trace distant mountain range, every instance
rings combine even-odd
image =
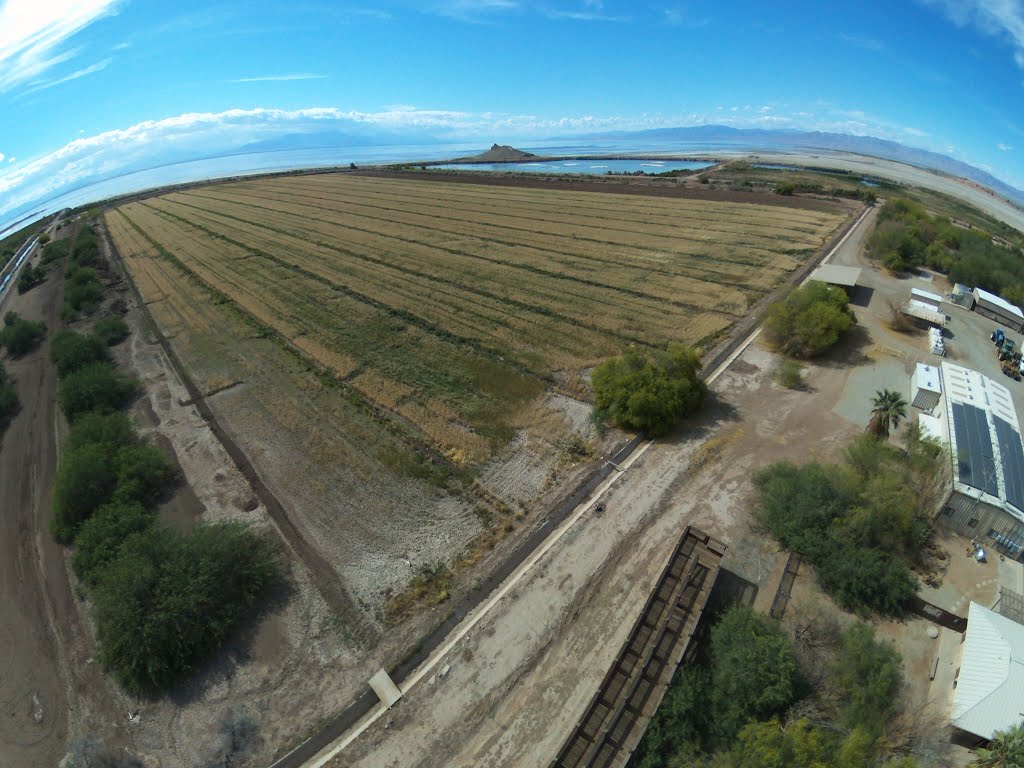
[[[741,129],[719,125],[594,133],[584,136],[559,137],[566,140],[597,139],[628,141],[707,143],[734,143],[744,146],[784,147],[795,149],[818,149],[859,154],[905,163],[974,181],[1019,204],[1024,205],[1024,191],[1003,182],[986,171],[939,153],[907,146],[897,142],[873,137],[814,131],[751,129]]]

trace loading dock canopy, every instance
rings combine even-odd
[[[847,288],[852,288],[857,286],[861,273],[861,268],[827,264],[818,267],[811,275],[811,279],[826,283],[832,285],[841,286]]]

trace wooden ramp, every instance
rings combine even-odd
[[[550,768],[622,768],[626,765],[663,698],[679,664],[684,658],[718,572],[726,546],[700,530],[688,526],[625,643],[594,697]]]

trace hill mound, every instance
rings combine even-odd
[[[523,151],[507,145],[503,145],[493,144],[489,150],[474,156],[462,158],[462,160],[478,162],[492,162],[513,161],[538,157],[535,154]]]

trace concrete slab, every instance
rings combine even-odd
[[[390,709],[397,701],[401,699],[403,694],[384,669],[380,669],[369,681],[371,687],[385,706]]]

